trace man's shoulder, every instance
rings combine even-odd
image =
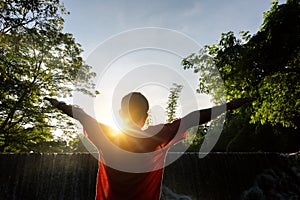
[[[150,126],[146,129],[144,130],[147,132],[153,133],[153,132],[157,133],[162,132],[168,132],[174,130],[178,130],[178,128],[180,124],[181,119],[177,119],[172,122],[163,123],[155,125],[152,125]]]

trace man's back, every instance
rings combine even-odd
[[[97,190],[96,199],[98,200],[102,199],[117,200],[124,200],[128,199],[132,200],[135,199],[154,200],[160,198],[162,177],[163,173],[163,168],[154,171],[141,173],[135,173],[120,171],[107,166],[101,161],[99,161],[99,165],[96,192]],[[162,157],[166,157],[163,154]]]
[[[110,144],[120,148],[133,154],[125,159],[121,152],[119,155],[117,151],[111,151],[115,153],[112,153],[99,150],[99,165],[97,181],[97,192],[96,199],[132,199],[137,199],[154,200],[160,198],[163,171],[166,154],[170,146],[184,138],[184,134],[182,133],[176,135],[180,123],[180,119],[170,124],[161,125],[150,127],[144,131],[138,130],[124,131],[118,134],[110,134],[113,130],[106,126],[100,125],[102,130],[112,143]],[[135,153],[144,155],[143,158],[137,158]],[[120,162],[120,166],[114,166],[110,167],[109,165],[113,165],[118,162]],[[129,169],[131,163],[137,163]],[[148,135],[150,137],[144,137]]]

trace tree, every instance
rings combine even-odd
[[[166,111],[167,109],[167,122],[173,122],[176,118],[176,110],[178,106],[178,101],[180,94],[181,91],[183,87],[182,85],[179,85],[175,83],[173,83],[173,87],[171,88],[170,89],[170,93],[168,99],[167,106]]]
[[[190,147],[186,150],[192,152],[199,152],[200,147],[204,139],[207,130],[207,126],[205,125],[199,125],[187,130],[186,138],[183,142],[176,145],[170,149],[171,153],[173,151],[178,151],[179,149],[180,153],[186,146]],[[167,109],[167,122],[172,122],[177,119],[176,118],[176,111],[178,107],[178,100],[180,96],[180,94],[183,88],[183,86],[175,83],[173,83],[173,87],[169,89],[169,94],[166,111]]]
[[[193,69],[205,76],[217,77],[207,69],[210,65],[205,62],[204,56],[212,56],[216,65],[222,77],[228,99],[253,96],[258,98],[253,104],[253,108],[249,108],[246,112],[252,113],[250,117],[252,122],[264,124],[279,125],[286,127],[298,128],[300,115],[300,45],[300,23],[300,0],[289,0],[284,4],[280,5],[275,0],[271,9],[264,16],[264,21],[260,29],[256,34],[252,36],[247,32],[241,32],[241,39],[236,38],[233,32],[223,33],[219,44],[208,46],[201,50],[199,54],[193,54],[183,60],[183,65],[185,69]],[[200,79],[199,90],[208,93],[217,93],[217,81],[206,82],[206,79]]]
[[[243,97],[258,97],[251,106],[241,108],[233,113],[227,114],[225,124],[220,138],[213,151],[276,151],[285,152],[298,151],[300,147],[299,142],[300,137],[298,129],[300,124],[300,100],[300,67],[299,63],[300,55],[300,23],[300,4],[299,0],[288,0],[285,4],[279,5],[277,1],[273,1],[271,9],[264,14],[264,21],[259,30],[256,34],[252,35],[245,31],[241,32],[240,38],[235,37],[234,32],[222,33],[220,42],[214,45],[206,46],[197,53],[190,55],[182,61],[184,69],[191,69],[200,74],[198,92],[210,94],[215,97],[217,102],[223,95],[218,86],[219,82],[219,75],[215,71],[211,71],[212,61],[217,68],[223,80],[227,99]]]
[[[63,33],[63,25],[64,21],[62,15],[68,14],[59,0],[24,0],[5,0],[0,3],[0,20],[0,90],[0,152],[11,151],[30,151],[30,146],[52,139],[51,131],[56,130],[51,123],[51,116],[63,123],[59,123],[70,128],[64,131],[70,134],[74,129],[74,125],[64,116],[43,101],[44,96],[68,97],[72,95],[72,91],[80,91],[90,95],[96,95],[93,91],[94,85],[91,78],[96,75],[90,71],[91,67],[84,64],[80,55],[82,51],[79,44],[75,42],[71,33]]]

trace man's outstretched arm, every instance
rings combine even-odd
[[[240,99],[235,99],[225,104],[219,105],[211,108],[195,111],[190,113],[184,117],[183,117],[181,121],[183,126],[181,128],[185,129],[184,131],[194,126],[204,124],[216,118],[220,115],[226,111],[231,111],[236,109],[242,106],[255,100],[255,98],[238,98]]]
[[[63,102],[59,102],[58,100],[51,98],[45,97],[44,99],[48,101],[55,107],[63,112],[69,116],[79,121],[82,125],[88,134],[88,137],[95,146],[99,149],[101,140],[101,138],[103,135],[100,127],[98,122],[92,117],[86,113],[80,108],[71,105],[67,105],[67,104]]]

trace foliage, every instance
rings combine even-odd
[[[279,125],[286,127],[298,128],[300,115],[300,67],[299,63],[300,55],[300,14],[300,0],[290,0],[285,4],[280,5],[275,1],[270,11],[266,12],[264,16],[264,21],[259,31],[251,37],[248,32],[241,32],[241,39],[236,38],[233,32],[223,33],[219,44],[207,46],[197,54],[193,54],[183,60],[183,65],[185,69],[192,69],[197,73],[201,72],[201,77],[207,77],[211,76],[213,80],[208,82],[206,78],[200,78],[199,91],[212,94],[218,97],[217,89],[219,82],[214,80],[216,74],[206,69],[212,64],[207,62],[203,57],[212,56],[224,83],[227,99],[243,97],[257,97],[252,109],[247,111],[251,113],[251,122],[264,124]]]
[[[269,124],[248,124],[251,112],[246,111],[250,108],[242,108],[243,111],[239,113],[227,113],[227,118],[225,122],[224,128],[220,137],[218,141],[213,150],[218,152],[222,151],[255,152],[295,152],[299,150],[299,146],[300,136],[297,129],[291,128],[286,128],[279,124],[274,126]]]
[[[195,127],[194,127],[187,130],[186,139],[182,142],[186,145],[189,146],[187,150],[189,152],[196,152],[198,153],[203,142],[208,129],[208,126],[204,125],[200,125]]]
[[[1,85],[0,86],[0,152],[9,151],[30,151],[33,145],[44,144],[53,138],[51,131],[55,129],[51,124],[51,117],[60,121],[63,126],[70,127],[64,131],[67,133],[72,133],[74,125],[67,118],[47,104],[43,100],[44,96],[69,97],[74,90],[80,91],[90,95],[95,95],[92,90],[94,86],[90,79],[96,75],[90,71],[91,67],[84,64],[80,54],[82,51],[79,44],[77,44],[71,33],[62,33],[64,21],[62,15],[68,14],[59,0],[33,0],[5,0],[0,3],[0,78]]]
[[[185,70],[186,69],[192,69],[194,73],[200,74],[199,75],[199,83],[198,88],[195,92],[212,95],[215,103],[218,104],[224,100],[222,99],[225,95],[224,93],[224,89],[222,81],[222,77],[221,77],[219,72],[215,65],[214,57],[208,53],[209,48],[211,50],[216,49],[216,45],[211,45],[213,46],[208,46],[200,50],[198,54],[194,53],[187,57],[188,58],[183,59],[182,64]]]
[[[167,122],[173,122],[176,118],[176,109],[178,106],[178,99],[180,95],[180,93],[183,87],[182,85],[179,85],[175,83],[173,83],[173,87],[171,88],[170,89],[170,93],[168,99],[167,106],[166,111],[167,109]]]
[[[180,152],[188,146],[189,147],[186,151],[193,152],[199,152],[200,147],[204,139],[207,130],[207,126],[205,125],[199,125],[201,126],[196,126],[187,130],[186,137],[186,138],[183,142],[178,144],[173,147],[170,148],[170,152],[175,151],[181,151]],[[169,89],[169,95],[167,105],[167,122],[172,122],[177,119],[176,118],[176,111],[178,107],[178,100],[183,87],[184,86],[173,83],[173,87]]]

